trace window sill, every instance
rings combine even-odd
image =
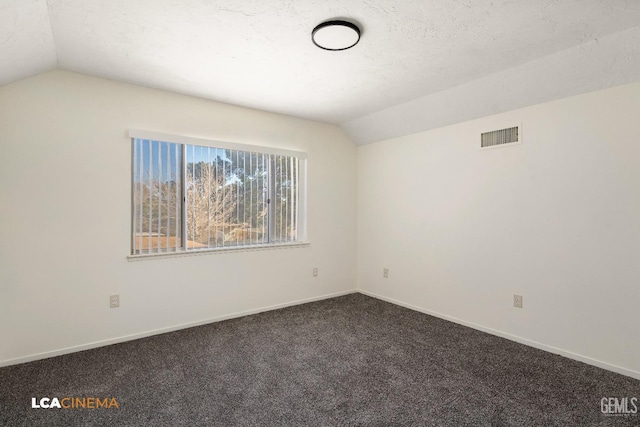
[[[127,260],[131,262],[165,258],[196,256],[219,254],[225,254],[237,252],[245,252],[282,249],[306,247],[310,246],[310,243],[300,242],[291,243],[273,244],[229,247],[210,249],[199,249],[186,251],[155,253],[150,254],[128,255]]]

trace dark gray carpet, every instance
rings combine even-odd
[[[606,416],[600,412],[601,397],[640,397],[639,381],[358,294],[341,297],[184,330],[135,341],[0,369],[0,423],[5,426],[138,425],[169,426],[332,426],[336,425],[387,426],[534,426],[640,425],[640,415]],[[31,397],[116,397],[120,409],[31,409]]]

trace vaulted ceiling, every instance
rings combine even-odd
[[[251,0],[0,0],[0,85],[57,68],[340,125],[359,144],[423,130],[561,97],[640,80],[640,1],[631,0]],[[342,18],[358,24],[362,30],[361,42],[352,49],[340,52],[323,51],[312,44],[310,34],[315,25],[332,18]]]

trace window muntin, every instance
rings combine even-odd
[[[132,255],[191,251],[300,242],[300,211],[301,169],[304,156],[287,153],[271,153],[254,150],[228,148],[230,144],[219,147],[164,141],[151,138],[133,137],[132,224]]]

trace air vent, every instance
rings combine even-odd
[[[481,134],[481,148],[493,147],[500,146],[507,144],[515,143],[519,142],[519,127],[518,126],[484,133]]]

